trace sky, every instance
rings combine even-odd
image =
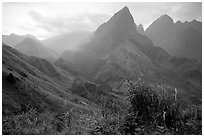
[[[99,26],[110,19],[112,15],[127,5],[137,25],[142,24],[145,29],[157,18],[164,14],[166,14],[173,18],[174,22],[179,20],[183,22],[195,20],[202,21],[202,2],[189,3],[191,2],[166,2],[162,3],[154,2],[153,3],[147,2],[131,2],[125,3],[123,2],[89,3],[88,2],[84,3],[80,2],[76,3],[67,2],[69,3],[52,3],[54,2],[49,3],[29,2],[30,3],[21,2],[13,3],[15,2],[2,3],[2,34],[7,35],[14,33],[20,35],[30,34],[36,37],[41,40],[57,35],[64,33],[69,33],[79,31],[92,31],[96,30]]]

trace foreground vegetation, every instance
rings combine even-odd
[[[127,95],[126,101],[122,105],[115,101],[107,98],[106,100],[101,101],[99,105],[100,111],[94,111],[86,112],[72,108],[64,113],[50,112],[46,111],[42,113],[37,112],[35,108],[30,108],[30,110],[17,115],[3,116],[2,123],[2,130],[3,134],[98,134],[103,134],[107,135],[114,134],[202,134],[202,113],[201,109],[196,106],[192,105],[181,98],[178,94],[176,89],[167,86],[157,85],[146,85],[141,81],[134,83],[127,81],[129,85],[129,91]]]

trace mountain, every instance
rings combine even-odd
[[[163,15],[157,19],[146,29],[145,34],[147,36],[153,41],[154,45],[158,46],[162,48],[168,52],[171,56],[184,57],[195,59],[200,62],[202,61],[202,23],[194,20],[190,22],[185,22],[183,23],[179,21],[175,23],[174,23],[172,18],[169,16],[165,14],[166,15]]]
[[[170,58],[170,59],[168,64],[166,64],[166,68],[172,71],[179,76],[184,79],[201,87],[202,85],[202,64],[201,64],[194,59],[194,60],[187,58],[181,58],[174,57]]]
[[[43,44],[47,47],[61,54],[63,51],[68,50],[77,50],[79,48],[80,44],[87,42],[91,37],[92,32],[91,34],[91,32],[87,32],[83,31],[85,32],[73,32],[59,35],[43,40],[42,41]]]
[[[126,37],[130,35],[135,35],[136,29],[133,17],[132,16],[130,13],[129,9],[126,7],[125,7],[118,12],[113,15],[109,21],[103,24],[96,30],[95,35],[99,36],[97,37],[104,36],[106,34],[111,35],[116,38],[121,38],[121,40],[124,35]]]
[[[150,39],[146,36],[142,35],[137,32],[137,29],[132,16],[128,8],[125,7],[115,14],[113,16],[110,20],[104,23],[95,31],[92,39],[87,43],[82,45],[83,48],[79,51],[75,53],[70,62],[69,56],[72,56],[73,53],[67,52],[67,60],[64,54],[64,58],[54,63],[60,67],[73,70],[84,77],[91,81],[95,81],[99,83],[104,83],[110,86],[114,90],[121,90],[121,80],[130,79],[134,81],[139,78],[143,79],[147,83],[157,82],[166,83],[179,89],[181,93],[197,95],[201,93],[201,89],[197,88],[195,84],[190,84],[168,68],[164,67],[169,65],[169,61],[171,57],[167,52],[160,47],[156,47]],[[194,90],[194,93],[191,92]]]
[[[184,133],[191,134],[202,134],[202,90],[201,79],[202,70],[199,62],[194,59],[173,57],[161,47],[154,45],[151,39],[141,33],[143,29],[142,25],[137,26],[128,8],[125,7],[114,14],[111,19],[99,26],[91,36],[88,41],[81,43],[77,51],[69,50],[61,50],[62,53],[56,61],[49,61],[50,56],[54,55],[52,51],[46,47],[39,41],[32,38],[26,38],[16,45],[17,50],[3,43],[2,46],[2,120],[3,134],[180,134]],[[168,16],[163,19],[168,21],[172,21]]]
[[[58,56],[57,53],[50,49],[44,46],[41,42],[31,38],[26,37],[28,38],[26,38],[18,44],[15,46],[13,47],[16,49],[23,53],[24,53],[30,56],[34,56],[47,59],[51,61],[55,60],[57,57]]]
[[[29,34],[23,35],[19,36],[21,35],[17,35],[13,33],[11,34],[7,36],[8,35],[2,35],[2,42],[12,47],[16,46],[18,44],[26,38],[31,38],[37,40],[37,38]]]
[[[70,110],[75,111],[71,113],[78,115],[76,112],[85,113],[87,114],[95,112],[100,108],[99,103],[102,97],[106,97],[108,99],[113,99],[113,97],[116,101],[118,97],[114,94],[115,95],[109,94],[113,91],[109,87],[102,84],[96,84],[87,80],[80,76],[75,75],[71,72],[60,68],[45,59],[40,58],[32,56],[28,56],[20,52],[19,51],[4,44],[2,44],[2,105],[2,113],[3,117],[18,115],[22,113],[26,113],[31,111],[34,108],[37,114],[54,113],[62,114],[65,113],[70,112]],[[121,100],[118,101],[121,102]]]
[[[82,100],[88,104],[90,103],[78,96],[73,94],[70,90],[73,84],[73,81],[77,78],[73,75],[67,71],[64,71],[48,61],[40,58],[26,55],[4,44],[2,46],[2,98],[3,96],[2,105],[3,105],[2,109],[3,115],[9,115],[18,114],[18,112],[25,112],[34,107],[38,112],[42,112],[47,111],[50,113],[54,111],[55,112],[62,112],[66,111],[70,107],[74,107],[75,109],[88,110],[87,108],[83,106],[76,102],[73,102],[73,100]]]
[[[153,46],[151,42],[148,38],[137,33],[136,27],[132,16],[128,8],[125,7],[115,14],[110,20],[103,24],[95,31],[93,39],[88,43],[83,45],[84,49],[79,52],[75,54],[75,58],[74,62],[78,63],[79,67],[76,68],[82,68],[84,73],[85,72],[95,77],[95,79],[100,79],[100,77],[105,81],[112,78],[103,78],[103,75],[112,76],[107,74],[112,72],[116,68],[118,70],[113,73],[114,77],[120,77],[123,75],[128,77],[131,76],[138,77],[144,75],[148,76],[152,75],[156,75],[158,67],[152,63],[152,59],[157,48]]]
[[[141,24],[137,26],[137,32],[143,35],[145,35],[145,32],[142,24]]]
[[[20,110],[24,109],[25,110],[28,104],[29,105],[34,106],[38,104],[37,110],[38,109],[42,110],[46,108],[47,106],[47,109],[51,108],[55,106],[53,102],[51,103],[52,105],[49,104],[49,97],[50,97],[56,100],[60,101],[60,99],[57,99],[56,93],[58,92],[58,94],[62,93],[63,95],[62,89],[58,88],[60,86],[53,82],[53,80],[60,80],[56,77],[54,77],[50,78],[48,74],[54,75],[55,73],[59,76],[63,76],[57,69],[51,70],[49,73],[49,68],[52,68],[50,63],[45,61],[46,60],[40,59],[37,60],[33,57],[31,57],[21,53],[18,51],[8,46],[3,44],[2,51],[2,79],[3,85],[2,89],[3,101],[3,113],[7,113],[6,108],[9,113],[9,111],[13,112],[13,110]],[[46,73],[44,73],[44,69],[48,69]],[[41,66],[42,62],[45,65]],[[69,82],[68,78],[66,81]],[[63,82],[60,79],[61,83]],[[53,74],[51,73],[56,72]],[[7,78],[9,77],[10,79]]]

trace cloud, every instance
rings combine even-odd
[[[32,19],[35,23],[35,27],[41,29],[42,29],[50,33],[54,33],[57,34],[75,31],[93,31],[103,22],[108,19],[111,15],[105,12],[99,11],[93,11],[85,9],[85,10],[77,15],[75,13],[75,16],[69,16],[65,14],[63,15],[58,13],[58,14],[51,16],[49,16],[45,14],[44,15],[41,13],[34,10],[30,11],[29,14]]]

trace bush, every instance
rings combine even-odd
[[[116,98],[106,96],[98,102],[100,109],[93,110],[92,107],[90,111],[84,111],[72,108],[65,113],[49,112],[44,112],[40,113],[33,109],[32,109],[27,112],[20,114],[12,116],[4,116],[2,123],[2,133],[5,134],[85,134],[104,135],[137,134],[146,134],[150,135],[157,134],[202,134],[202,113],[198,106],[194,106],[186,102],[181,101],[174,88],[166,86],[160,85],[154,85],[148,86],[141,82],[134,84],[130,82],[129,92],[127,95],[127,101],[122,101]]]
[[[16,83],[16,79],[12,73],[8,73],[10,74],[7,76],[7,81],[11,83],[11,84],[15,84]]]
[[[65,123],[68,123],[64,121],[67,119],[62,118],[59,114],[51,112],[38,113],[35,109],[30,109],[28,112],[13,116],[9,116],[3,117],[2,126],[2,134],[7,135],[5,134],[16,135],[25,134],[29,135],[36,134],[58,134],[68,127]]]
[[[177,96],[177,92],[174,91],[173,88],[167,88],[163,86],[155,85],[157,86],[147,86],[141,82],[135,84],[131,83],[130,85],[128,101],[130,102],[128,113],[125,117],[125,121],[123,127],[123,134],[154,134],[156,130],[160,134],[201,134],[201,128],[198,123],[199,119],[198,113],[196,117],[192,112],[185,114],[183,114],[183,110],[181,106],[183,102],[179,101]],[[194,119],[194,124],[187,124],[190,119]],[[191,127],[194,125],[194,128]]]

